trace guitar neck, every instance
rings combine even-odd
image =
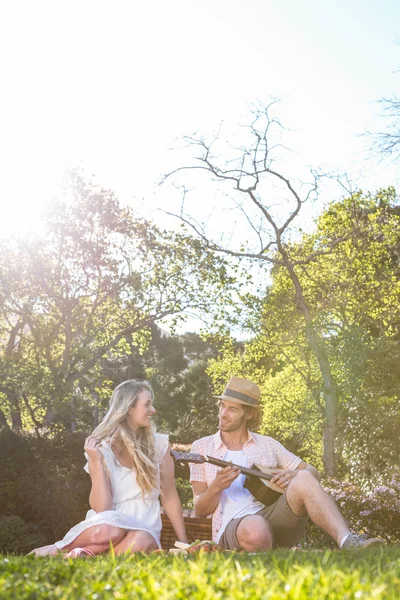
[[[242,466],[229,462],[209,456],[205,456],[207,462],[216,466],[225,467],[229,466],[232,467],[236,467],[243,473],[247,475],[251,475],[270,481],[273,477],[273,475],[264,472],[260,470],[253,469]]]

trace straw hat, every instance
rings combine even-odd
[[[231,402],[235,402],[246,405],[256,407],[260,407],[260,400],[261,392],[258,386],[254,383],[246,379],[238,377],[232,377],[229,381],[222,395],[214,397],[226,400]]]

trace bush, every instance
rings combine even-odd
[[[26,553],[35,548],[46,544],[46,536],[35,527],[26,523],[18,516],[13,515],[9,516],[0,517],[0,553]]]
[[[18,516],[28,525],[37,526],[45,537],[44,543],[52,543],[63,536],[71,527],[84,518],[88,507],[88,499],[90,488],[90,479],[82,468],[85,461],[83,454],[83,437],[79,435],[67,435],[49,439],[38,439],[25,435],[18,435],[4,430],[0,435],[0,506],[0,517]]]
[[[380,537],[389,543],[400,543],[400,473],[394,473],[388,485],[378,485],[368,492],[363,491],[359,486],[346,482],[339,482],[332,479],[326,481],[324,488],[336,501],[341,511],[348,522],[350,530],[355,533]],[[311,524],[308,529],[300,544],[304,548],[336,547],[335,542],[323,532]]]
[[[191,485],[189,481],[179,477],[176,480],[176,486],[179,497],[183,508],[194,508],[193,498],[193,494]]]

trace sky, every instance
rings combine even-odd
[[[121,201],[152,214],[158,207],[169,208],[176,200],[170,187],[161,188],[156,185],[162,174],[178,165],[184,154],[171,151],[182,135],[198,131],[209,134],[223,121],[233,131],[251,103],[279,96],[281,100],[276,113],[289,130],[288,141],[292,152],[287,166],[297,169],[297,165],[346,170],[366,190],[398,183],[396,167],[367,158],[368,140],[359,136],[365,129],[380,129],[378,98],[400,94],[400,2],[393,0],[370,1],[344,0],[325,2],[318,0],[198,0],[140,1],[128,0],[77,0],[25,1],[16,0],[0,3],[0,144],[1,188],[0,234],[21,233],[35,226],[46,203],[54,196],[65,167],[79,164],[103,186],[114,189]]]

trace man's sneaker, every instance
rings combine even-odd
[[[372,545],[384,545],[386,544],[382,539],[378,538],[370,538],[364,534],[362,535],[350,534],[347,538],[343,544],[340,549],[342,550],[355,549],[364,549]]]

